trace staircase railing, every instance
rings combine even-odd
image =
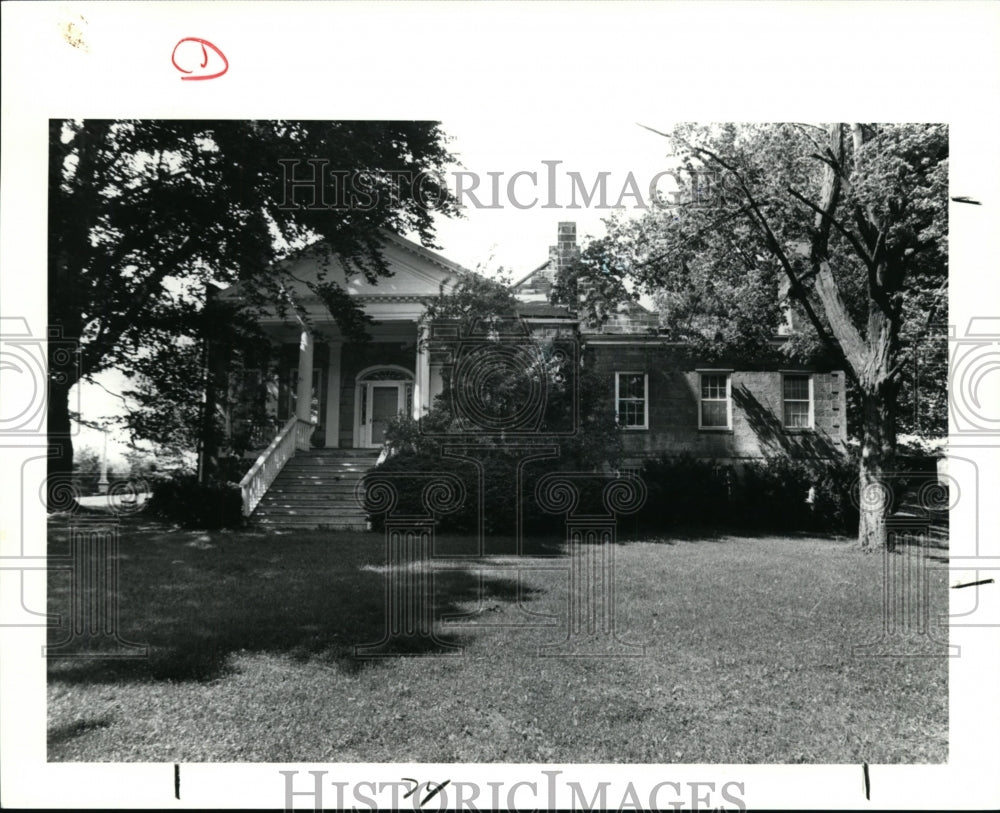
[[[310,438],[316,426],[310,422],[296,417],[291,417],[271,443],[260,455],[251,468],[239,483],[242,498],[243,516],[250,516],[285,465],[294,455],[296,450],[308,450],[310,446]]]

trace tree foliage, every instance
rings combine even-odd
[[[48,264],[49,322],[78,347],[72,358],[50,353],[49,431],[60,450],[49,472],[66,471],[72,456],[66,395],[75,383],[110,368],[153,377],[168,388],[192,374],[197,351],[185,344],[201,340],[206,284],[238,284],[248,306],[280,305],[295,311],[285,271],[276,263],[291,250],[320,240],[353,273],[375,282],[388,271],[379,249],[384,228],[397,233],[417,232],[425,243],[433,244],[433,208],[451,215],[456,207],[439,179],[450,158],[443,133],[435,122],[306,122],[300,121],[54,120],[50,122]],[[358,335],[366,322],[360,309],[333,280],[321,275],[310,291],[322,299],[347,335]],[[152,416],[152,425],[134,427],[139,431],[161,432]],[[314,187],[286,183],[319,178]]]
[[[941,344],[927,344],[928,330],[943,317],[947,293],[947,194],[948,132],[944,125],[739,125],[679,126],[667,135],[678,161],[679,192],[674,200],[636,221],[611,221],[605,250],[581,269],[593,277],[612,267],[658,300],[668,332],[702,350],[737,358],[769,352],[783,315],[779,300],[786,296],[802,328],[782,345],[787,355],[811,361],[823,353],[846,372],[855,392],[862,449],[861,490],[875,493],[894,452],[901,398],[912,397],[914,358],[923,352],[937,391],[927,405],[942,404]],[[883,541],[885,500],[863,515],[859,536],[866,545]]]
[[[609,222],[609,236],[589,242],[576,260],[560,266],[553,282],[550,299],[553,303],[560,304],[576,312],[588,327],[595,328],[604,325],[620,303],[638,301],[638,293],[627,284],[632,275],[634,255],[628,243],[617,238],[618,229],[622,228],[622,221],[612,218]]]
[[[536,332],[518,316],[520,304],[502,273],[497,280],[470,273],[426,304],[424,323],[451,324],[456,341],[448,342],[450,357],[456,362],[443,380],[444,390],[436,397],[431,410],[419,422],[402,417],[387,429],[387,442],[393,451],[412,451],[437,456],[443,439],[474,435],[480,425],[500,427],[516,423],[525,406],[537,393],[544,393],[537,423],[506,436],[502,430],[491,433],[488,440],[476,438],[476,443],[502,454],[508,445],[551,444],[557,436],[562,467],[587,471],[618,465],[621,455],[621,439],[616,427],[613,405],[608,402],[602,381],[580,364],[580,338],[571,326]],[[424,340],[432,357],[443,349],[442,341]],[[477,415],[470,419],[460,404],[474,402]],[[464,369],[459,361],[467,352],[476,363]],[[472,370],[475,375],[463,376],[461,369]]]
[[[74,465],[74,469],[78,472],[88,474],[98,473],[101,469],[102,454],[91,446],[84,446],[76,451]]]
[[[539,508],[533,491],[540,475],[556,469],[578,473],[604,472],[619,465],[622,452],[620,435],[604,383],[590,369],[580,369],[579,336],[572,325],[534,330],[517,316],[520,304],[503,278],[498,282],[473,273],[427,304],[426,318],[454,339],[428,338],[425,344],[432,357],[447,358],[442,392],[436,396],[431,409],[418,420],[403,415],[391,422],[386,431],[386,444],[394,456],[374,473],[394,476],[400,495],[396,511],[422,513],[422,492],[427,472],[457,475],[467,496],[460,509],[439,518],[442,528],[500,535],[513,534],[516,528],[553,531],[553,518]],[[456,450],[478,463],[477,467],[446,454],[446,449]],[[537,413],[527,406],[538,403]]]
[[[465,275],[447,287],[442,286],[436,298],[426,301],[421,323],[427,325],[434,321],[445,320],[456,320],[468,329],[477,321],[488,322],[510,317],[516,310],[518,301],[511,288],[509,276],[501,269],[495,277],[488,277],[478,271]]]

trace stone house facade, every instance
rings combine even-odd
[[[298,320],[275,309],[260,316],[260,324],[274,347],[274,364],[250,382],[243,381],[238,399],[253,400],[271,429],[249,431],[233,409],[225,416],[228,438],[244,437],[243,455],[255,461],[250,484],[244,477],[245,510],[252,513],[287,462],[299,454],[352,454],[371,464],[383,444],[387,423],[401,413],[421,417],[444,388],[449,369],[434,350],[434,339],[421,319],[427,302],[471,272],[435,252],[386,232],[383,253],[392,274],[373,285],[358,277],[350,278],[316,246],[285,261],[295,280],[306,281],[323,271],[359,301],[374,322],[368,329],[372,341],[358,345],[343,337],[320,301],[304,286],[290,293],[307,308],[308,320]],[[657,334],[658,315],[635,303],[619,310],[599,329],[587,328],[572,311],[549,304],[548,296],[559,269],[578,255],[575,224],[561,222],[547,261],[512,285],[521,305],[516,313],[532,337],[556,333],[575,336],[581,363],[598,374],[615,409],[629,467],[639,466],[644,459],[685,453],[729,464],[774,455],[831,457],[843,453],[847,439],[845,381],[841,370],[785,366],[773,360],[741,365],[711,364],[692,356],[687,347]],[[239,300],[239,290],[223,290],[219,298]],[[787,339],[776,335],[775,347]]]
[[[657,334],[659,315],[634,302],[613,313],[599,329],[577,322],[584,362],[604,380],[608,399],[614,403],[628,465],[637,467],[646,458],[685,454],[730,464],[777,455],[830,458],[845,452],[847,437],[845,378],[843,372],[819,366],[795,366],[781,360],[778,350],[792,328],[790,315],[774,341],[773,358],[729,363],[697,358],[684,343],[671,341]],[[561,223],[547,261],[514,284],[518,297],[528,303],[546,303],[559,269],[579,256],[574,223]]]

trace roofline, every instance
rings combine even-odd
[[[407,238],[384,228],[380,230],[387,242],[393,242],[402,248],[426,259],[446,270],[464,276],[470,276],[476,273],[457,263],[448,259],[434,251],[423,246]]]
[[[551,260],[547,260],[516,282],[512,282],[510,288],[515,289],[529,279],[534,275],[543,270],[550,264]]]
[[[392,243],[405,250],[429,261],[447,272],[463,276],[472,276],[474,272],[415,242],[382,226],[379,230],[381,237],[385,243]],[[307,256],[311,253],[321,253],[323,247],[327,242],[324,238],[320,238],[298,248],[274,262],[272,266],[284,266],[297,259]],[[234,296],[240,284],[236,282],[221,289],[219,293]]]
[[[689,346],[689,342],[666,339],[662,337],[637,334],[604,334],[582,333],[581,340],[586,343],[613,345],[642,344],[655,344],[667,346]]]
[[[592,341],[605,344],[646,344],[653,343],[676,346],[685,346],[691,343],[683,340],[672,340],[662,336],[645,334],[605,333],[594,333],[584,332],[581,337],[588,342]],[[776,336],[771,338],[769,342],[773,348],[777,348],[786,343],[790,337],[784,336]]]

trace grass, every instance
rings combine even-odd
[[[138,660],[50,659],[48,759],[89,761],[823,763],[939,763],[947,760],[947,659],[854,657],[852,646],[879,639],[882,622],[882,556],[861,554],[845,540],[779,537],[714,537],[625,542],[616,546],[617,624],[622,641],[646,645],[643,657],[537,658],[538,647],[566,638],[567,558],[558,543],[540,543],[531,552],[542,555],[517,575],[510,558],[444,559],[435,581],[435,615],[440,643],[423,639],[412,645],[419,657],[355,658],[354,645],[378,641],[384,628],[385,546],[379,534],[304,532],[276,536],[246,532],[188,532],[169,528],[138,516],[124,522],[120,537],[121,632],[124,638],[149,645],[149,658]],[[931,609],[933,615],[947,613],[946,567],[931,562]],[[54,571],[50,576],[50,612],[67,611],[68,576]],[[66,552],[69,532],[66,518],[50,520],[50,554]],[[439,552],[463,550],[469,539],[443,539]]]

